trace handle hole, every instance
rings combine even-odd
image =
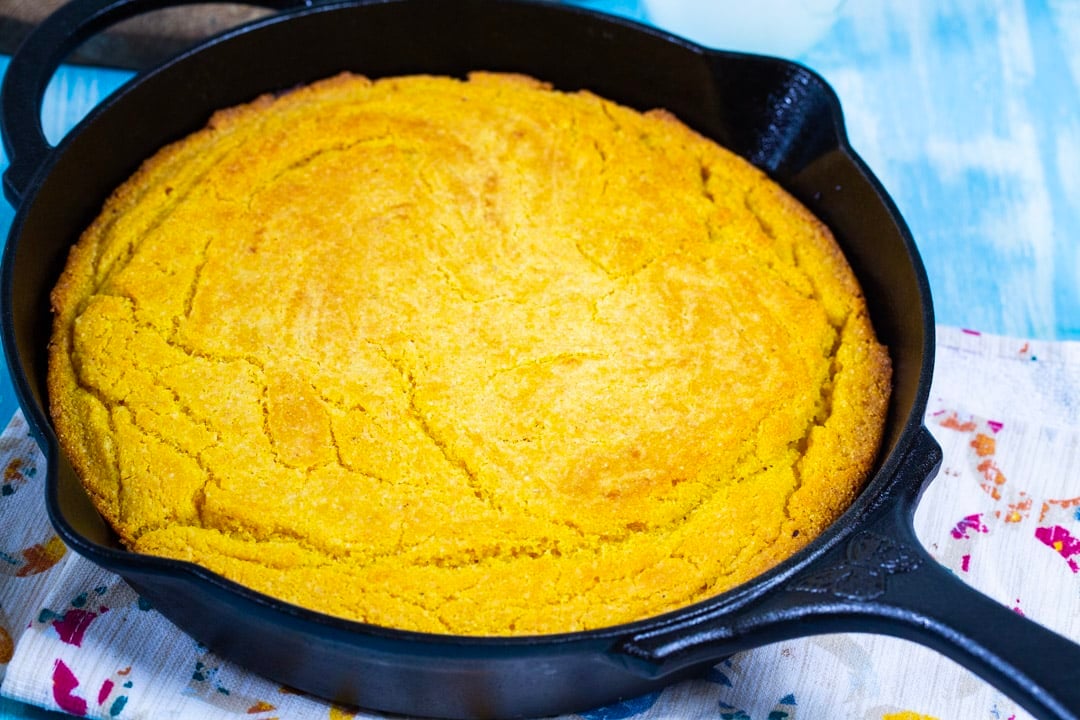
[[[123,70],[95,70],[73,65],[65,65],[60,67],[50,80],[43,97],[41,119],[42,129],[48,142],[54,146],[95,106],[131,77],[133,72]]]

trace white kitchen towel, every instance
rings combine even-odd
[[[916,532],[932,554],[961,578],[998,601],[1080,642],[1080,344],[1026,341],[939,327],[936,372],[925,422],[945,450],[942,470],[922,499],[916,518]],[[163,619],[124,582],[65,549],[49,525],[43,508],[43,459],[28,436],[24,419],[17,413],[0,439],[0,669],[3,694],[28,703],[91,718],[334,719],[369,717],[370,713],[333,705],[260,678],[214,655]],[[587,720],[718,717],[727,720],[784,720],[820,718],[1020,720],[1029,716],[1014,702],[947,659],[906,641],[867,635],[845,634],[801,639],[741,653],[715,666],[707,675],[644,696],[581,714]]]

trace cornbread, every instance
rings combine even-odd
[[[858,493],[876,457],[890,388],[889,359],[875,337],[857,282],[827,228],[764,174],[663,111],[638,112],[585,92],[565,93],[518,75],[475,73],[465,80],[425,75],[372,80],[345,74],[215,114],[207,128],[163,149],[117,190],[74,248],[52,298],[55,315],[49,374],[50,405],[60,442],[100,511],[132,551],[192,561],[263,593],[325,613],[402,629],[458,634],[501,635],[563,632],[613,625],[685,606],[753,578],[799,549],[835,519]]]

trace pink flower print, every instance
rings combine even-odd
[[[1080,573],[1080,564],[1077,560],[1077,556],[1080,556],[1080,539],[1073,536],[1063,527],[1059,525],[1045,527],[1038,527],[1035,531],[1035,537],[1048,546],[1052,548],[1066,560],[1070,569],[1074,573]]]
[[[83,609],[70,609],[61,617],[53,620],[52,624],[63,642],[77,646],[81,646],[83,638],[92,621],[99,616],[99,612]],[[102,608],[101,613],[108,609]]]
[[[72,600],[71,607],[61,614],[47,608],[43,609],[39,614],[38,621],[42,623],[49,623],[59,636],[62,642],[81,648],[84,636],[94,619],[106,612],[110,609],[103,605],[99,605],[96,609],[89,606],[89,593],[83,593]],[[104,588],[94,591],[99,595],[104,593]]]
[[[954,526],[951,532],[952,537],[957,540],[964,539],[970,539],[969,531],[977,533],[988,533],[989,529],[982,521],[982,515],[980,513],[966,516]]]
[[[61,659],[55,661],[52,677],[53,691],[53,698],[59,708],[67,713],[78,716],[85,716],[87,709],[87,700],[74,694],[74,690],[79,686],[79,682],[69,667]]]
[[[99,690],[98,697],[98,704],[102,706],[108,698],[115,686],[115,683],[110,679],[106,679]]]

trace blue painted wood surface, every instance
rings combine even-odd
[[[579,0],[578,4],[647,22],[664,23],[705,43],[782,55],[802,62],[823,75],[841,97],[851,143],[880,178],[909,223],[928,270],[939,323],[1040,340],[1080,339],[1080,3],[1073,0],[846,0],[778,0],[756,3],[691,2],[681,19],[675,9],[678,0]],[[56,142],[88,109],[129,77],[126,72],[64,66],[51,83],[42,117],[48,137]],[[0,699],[0,720],[53,716]],[[0,373],[0,416],[6,420],[15,408],[6,373]],[[0,201],[0,235],[6,236],[14,211]],[[7,58],[0,58],[0,74],[7,69]]]

